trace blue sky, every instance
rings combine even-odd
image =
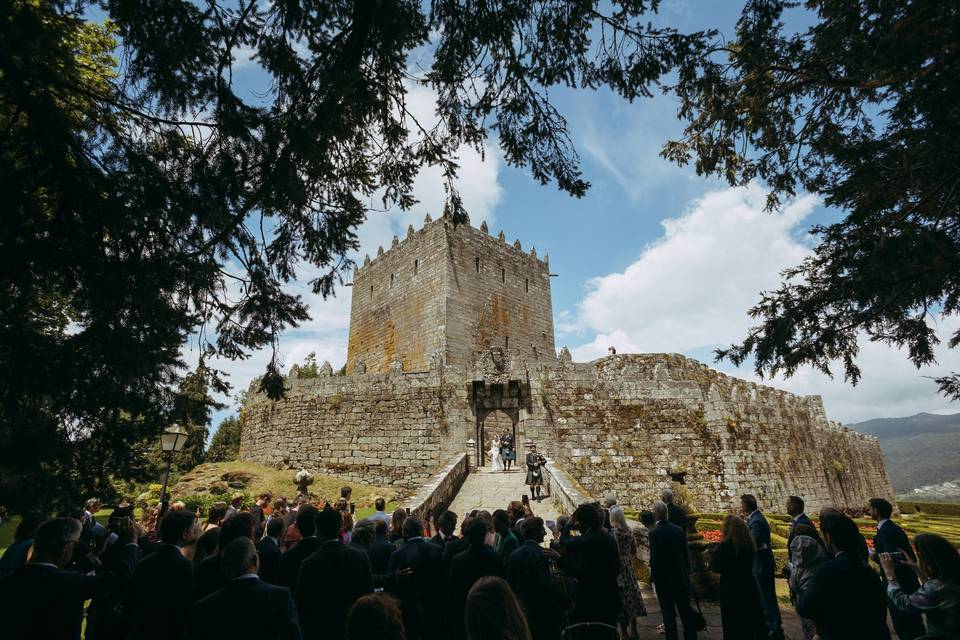
[[[560,275],[552,280],[557,349],[566,344],[580,361],[604,355],[610,343],[621,352],[679,352],[711,364],[713,349],[741,338],[751,324],[746,312],[763,289],[777,286],[779,271],[798,262],[810,249],[809,226],[835,219],[840,214],[822,207],[813,196],[800,196],[777,214],[763,214],[763,184],[734,189],[718,179],[697,177],[692,167],[679,168],[658,156],[662,144],[681,131],[672,96],[658,96],[630,104],[609,92],[560,90],[551,97],[566,118],[591,189],[583,199],[572,198],[551,185],[539,186],[524,169],[505,166],[494,138],[486,146],[485,160],[471,150],[462,151],[460,189],[474,226],[486,219],[493,234],[503,228],[509,242],[519,238],[525,250],[535,245],[539,254],[549,253],[551,270]],[[863,343],[860,362],[865,376],[856,388],[836,379],[806,370],[790,379],[766,382],[800,394],[822,394],[829,418],[850,422],[871,418],[960,410],[937,395],[930,377],[960,368],[960,355],[943,347],[938,351],[939,364],[919,372],[901,354],[882,345]],[[305,282],[292,287],[310,300],[313,320],[284,334],[279,348],[287,368],[312,351],[338,368],[346,359],[350,289],[343,289],[335,299],[323,301],[311,295]],[[408,212],[373,213],[359,231],[363,253],[375,255],[379,244],[388,247],[393,233],[402,237],[409,223],[419,228],[426,213],[436,217],[442,209],[443,191],[438,172],[426,170],[418,180],[416,194],[421,203]],[[685,31],[713,27],[731,35],[742,2],[664,1],[659,19]],[[244,362],[222,363],[237,390],[246,388],[251,378],[261,373],[270,353],[263,351]],[[255,65],[239,68],[235,78],[253,91],[258,80]],[[411,103],[429,114],[431,94],[418,88],[411,93]],[[723,363],[712,365],[743,378],[756,379],[748,365],[738,370]],[[800,11],[792,13],[787,26],[801,30],[810,20]],[[955,318],[940,320],[944,336],[960,324]],[[233,409],[217,412],[214,425]]]

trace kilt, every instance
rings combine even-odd
[[[542,469],[532,469],[528,468],[526,479],[526,484],[529,486],[538,486],[542,485]]]

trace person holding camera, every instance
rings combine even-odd
[[[874,498],[869,501],[869,514],[877,523],[877,530],[874,539],[873,560],[879,564],[880,553],[903,555],[906,562],[901,562],[896,565],[896,582],[905,594],[910,595],[920,588],[918,577],[912,568],[916,563],[916,558],[907,536],[901,527],[892,521],[893,505],[883,498]],[[900,640],[913,640],[925,634],[925,627],[922,616],[917,613],[900,610],[888,599],[887,606],[894,629]],[[885,573],[880,572],[885,592],[888,585]]]

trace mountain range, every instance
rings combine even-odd
[[[959,496],[957,482],[960,478],[960,413],[944,415],[921,413],[916,415],[902,418],[881,418],[845,425],[859,432],[876,436],[886,460],[888,472],[895,491],[900,495],[918,499],[951,497],[939,494],[945,492]]]

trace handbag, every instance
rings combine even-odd
[[[703,616],[699,600],[695,592],[693,595],[696,605],[697,610],[695,614],[695,627],[697,632],[701,632],[705,630],[708,626],[705,617]]]

